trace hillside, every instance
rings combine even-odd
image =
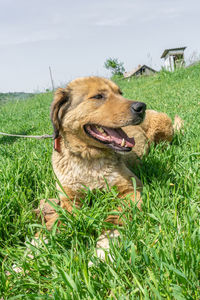
[[[26,99],[35,95],[32,93],[16,92],[11,93],[11,92],[9,93],[0,93],[0,105],[2,101],[3,102],[4,102],[12,100],[21,100]]]
[[[166,112],[173,120],[177,113],[184,121],[184,134],[176,134],[171,145],[159,145],[151,150],[148,156],[143,158],[143,164],[133,170],[142,180],[144,187],[142,198],[144,203],[142,212],[135,211],[133,218],[120,230],[121,234],[119,241],[113,244],[111,251],[114,262],[107,260],[104,264],[94,259],[94,251],[97,239],[102,231],[105,212],[102,208],[102,204],[116,196],[115,190],[94,193],[86,191],[82,210],[77,212],[73,217],[65,213],[61,213],[63,226],[58,231],[46,232],[49,241],[48,245],[44,243],[38,249],[30,245],[30,241],[41,224],[36,218],[32,210],[38,206],[40,199],[58,197],[51,165],[51,155],[53,144],[51,140],[40,140],[0,137],[0,245],[0,260],[2,266],[0,276],[0,297],[17,299],[70,299],[200,299],[200,288],[199,284],[200,274],[200,223],[199,219],[200,199],[200,64],[189,68],[177,70],[173,73],[161,72],[152,77],[133,78],[129,81],[117,77],[113,78],[121,88],[125,97],[147,103],[148,108]],[[0,107],[0,131],[21,134],[52,134],[52,128],[49,116],[52,93],[34,95],[27,100],[9,101]],[[23,273],[15,273],[12,268],[13,264],[23,268]],[[34,259],[29,258],[24,241],[32,252]],[[88,204],[91,198],[95,201],[95,205],[88,209]],[[89,260],[95,261],[93,267],[87,268]]]

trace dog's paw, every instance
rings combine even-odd
[[[61,202],[57,199],[51,199],[47,200],[50,201],[48,202],[47,203],[45,199],[42,199],[40,202],[39,207],[33,211],[36,213],[36,214],[38,218],[44,218],[45,222],[48,222],[56,212],[49,202],[51,202],[54,204],[59,205],[60,203]]]
[[[175,115],[173,127],[174,131],[178,131],[178,132],[182,131],[183,133],[184,121],[177,115]]]
[[[100,235],[99,239],[98,239],[95,251],[95,255],[99,260],[104,261],[105,261],[106,257],[106,255],[108,256],[110,261],[113,262],[113,259],[110,253],[110,241],[111,241],[115,238],[116,238],[120,235],[118,231],[116,230],[110,230],[105,232],[101,235]],[[93,263],[91,260],[88,264],[88,267],[90,267],[94,264]]]
[[[48,239],[43,236],[42,239],[39,237],[35,236],[34,239],[31,240],[31,242],[25,242],[26,248],[24,255],[32,260],[33,258],[34,260],[33,250],[31,248],[33,247],[39,250],[44,244],[48,244]],[[23,268],[17,265],[18,264],[13,264],[12,266],[12,270],[16,273],[23,273]]]

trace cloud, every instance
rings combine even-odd
[[[108,56],[118,57],[124,61],[130,69],[144,60],[150,51],[154,63],[160,65],[160,52],[165,48],[182,43],[199,50],[200,41],[197,39],[200,20],[199,16],[200,0],[103,0],[99,1],[87,0],[72,1],[68,0],[0,0],[0,58],[1,72],[0,76],[1,88],[5,90],[24,89],[28,88],[33,89],[36,85],[41,86],[46,84],[46,67],[50,61],[55,70],[57,81],[69,81],[71,77],[86,75],[100,69],[104,75],[103,63]]]
[[[22,44],[39,42],[42,41],[52,41],[57,39],[60,37],[56,34],[49,34],[48,32],[42,31],[41,32],[37,32],[33,33],[33,32],[29,35],[27,34],[23,36],[18,36],[16,37],[12,36],[12,38],[7,38],[5,37],[4,39],[0,40],[0,46],[18,45]]]
[[[160,9],[154,10],[154,13],[152,14],[146,14],[142,15],[141,20],[143,22],[150,22],[155,20],[158,21],[162,21],[170,19],[176,19],[182,16],[183,12],[179,11],[181,10],[177,8],[162,8]]]
[[[127,17],[117,17],[119,18],[108,19],[100,20],[96,22],[95,23],[96,26],[123,26],[128,24],[128,20],[131,18]]]

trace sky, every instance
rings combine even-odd
[[[103,67],[107,58],[115,58],[124,63],[125,71],[130,71],[139,65],[146,64],[157,70],[161,69],[162,62],[161,55],[164,49],[187,46],[185,53],[186,60],[190,60],[192,56],[200,56],[200,41],[199,37],[200,25],[200,0],[73,0],[0,0],[0,92],[39,92],[52,87],[49,72],[49,66],[51,67],[54,83],[56,87],[65,85],[71,80],[77,77],[93,75],[109,77],[111,73]]]

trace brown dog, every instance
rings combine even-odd
[[[108,79],[96,77],[87,77],[77,79],[68,84],[66,88],[61,88],[56,91],[51,110],[51,117],[54,129],[55,144],[52,159],[53,169],[67,196],[61,195],[61,206],[71,213],[74,201],[78,208],[80,205],[81,190],[85,185],[92,190],[106,187],[106,182],[110,187],[117,186],[119,193],[119,197],[123,198],[130,193],[131,201],[136,202],[140,210],[142,201],[140,194],[142,189],[142,185],[140,181],[127,167],[127,163],[133,163],[147,151],[150,143],[166,140],[171,142],[173,135],[173,128],[171,120],[166,114],[153,111],[147,109],[145,117],[146,104],[125,99],[122,95],[122,92],[116,84]],[[120,217],[116,215],[108,217],[107,221],[117,224],[121,224]],[[49,230],[57,217],[57,214],[53,214],[46,224]],[[135,193],[132,183],[131,177],[135,177],[137,189]],[[122,210],[119,206],[118,211]]]

